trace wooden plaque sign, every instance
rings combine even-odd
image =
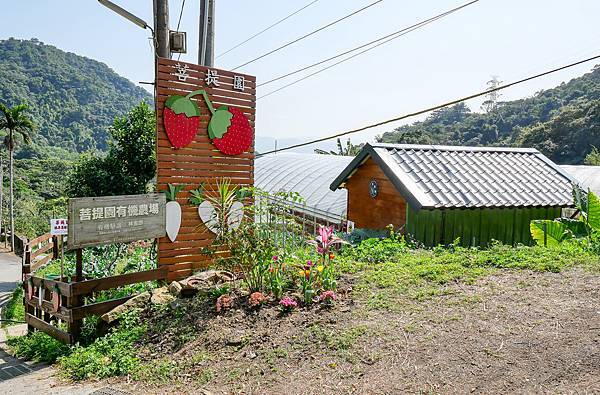
[[[157,188],[158,192],[173,191],[176,203],[169,202],[167,223],[169,228],[169,237],[160,237],[158,245],[159,266],[167,267],[169,271],[169,280],[186,276],[208,265],[211,258],[205,254],[205,248],[211,246],[215,236],[204,224],[200,217],[198,207],[190,203],[190,191],[198,189],[202,183],[205,194],[215,194],[217,181],[226,179],[236,186],[252,186],[254,182],[254,133],[256,90],[256,77],[239,73],[161,58],[157,62],[156,98],[157,132]]]
[[[161,237],[165,235],[165,194],[144,194],[137,195],[73,198],[68,200],[68,226],[67,247],[71,249],[87,247],[120,242],[128,242]]]

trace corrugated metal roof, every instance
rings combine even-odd
[[[598,196],[600,196],[600,166],[567,165],[560,166],[575,178],[586,190],[589,189],[593,192]]]
[[[331,184],[332,189],[339,188],[368,157],[373,157],[400,192],[414,208],[476,207],[553,206],[572,206],[572,186],[573,178],[567,173],[535,149],[514,148],[444,146],[393,144],[367,144],[348,167]]]
[[[307,207],[330,213],[339,216],[345,216],[347,207],[347,190],[341,190],[331,191],[329,186],[333,180],[354,158],[350,156],[290,153],[279,153],[260,157],[255,160],[255,186],[270,193],[275,193],[279,191],[296,192],[300,194],[305,201]]]

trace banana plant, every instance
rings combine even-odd
[[[553,220],[533,220],[530,224],[530,229],[532,237],[538,245],[554,246],[559,244],[566,240],[576,239],[591,238],[592,234],[600,232],[600,199],[591,191],[585,192],[576,185],[573,190],[574,203],[580,215],[576,219],[566,218],[560,218]]]

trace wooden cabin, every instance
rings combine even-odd
[[[419,243],[429,246],[449,244],[459,238],[462,245],[483,246],[495,240],[508,244],[531,244],[530,221],[536,219],[553,219],[561,216],[561,208],[572,207],[572,187],[575,180],[566,172],[535,149],[513,148],[379,144],[367,144],[330,185],[331,190],[347,189],[347,217],[357,228],[382,229],[391,224]]]

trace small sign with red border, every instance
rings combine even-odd
[[[51,235],[67,235],[68,231],[68,220],[66,219],[51,219],[50,222],[51,227],[50,231]]]

